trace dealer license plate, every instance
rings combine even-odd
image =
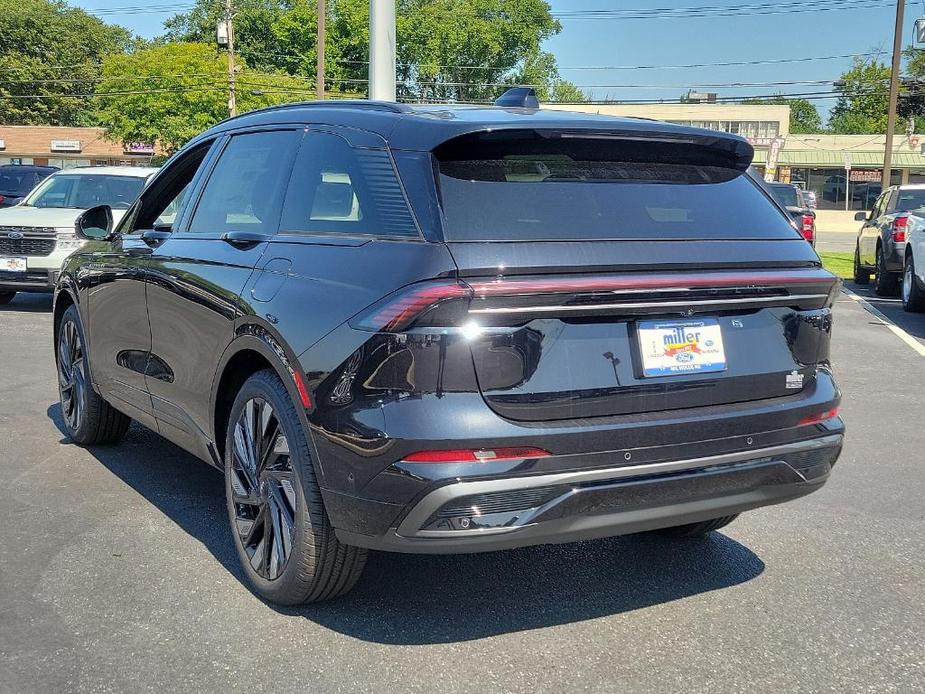
[[[0,256],[0,271],[15,272],[26,272],[27,269],[26,258],[18,257],[8,257]]]
[[[647,377],[666,376],[697,372],[714,372],[726,370],[726,362],[721,329],[716,319],[700,319],[677,321],[642,321],[637,324],[642,359],[643,375]]]

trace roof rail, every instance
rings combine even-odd
[[[339,100],[303,101],[268,106],[243,113],[236,116],[224,119],[222,123],[244,116],[272,111],[299,108],[354,108],[400,114],[404,114],[413,112],[412,108],[405,104],[393,102],[353,99],[343,99]]]

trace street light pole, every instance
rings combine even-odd
[[[375,100],[396,101],[396,25],[395,0],[370,0],[369,48],[369,98]]]
[[[883,169],[881,182],[883,191],[890,185],[891,177],[893,139],[896,123],[899,77],[901,62],[901,51],[902,35],[905,0],[896,0],[896,17],[895,24],[890,85],[888,119],[886,137]]]
[[[229,91],[228,100],[229,117],[237,115],[236,100],[236,87],[235,64],[234,41],[233,16],[233,0],[225,0],[225,17],[227,25],[228,59],[228,87]]]
[[[325,22],[326,18],[325,13],[326,0],[317,0],[317,52],[316,83],[317,99],[322,100],[325,98]]]

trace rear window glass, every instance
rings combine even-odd
[[[899,211],[908,211],[918,209],[925,206],[925,189],[900,189],[898,199],[895,205],[895,209]]]
[[[783,206],[801,206],[796,189],[790,186],[770,186],[772,196]]]
[[[464,241],[493,240],[577,240],[726,238],[793,238],[796,234],[786,218],[744,172],[723,163],[723,157],[710,148],[689,143],[640,141],[612,138],[570,138],[520,134],[506,141],[494,135],[461,137],[435,150],[447,240]]]

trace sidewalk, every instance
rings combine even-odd
[[[833,210],[824,210],[816,209],[816,224],[817,232],[832,233],[849,233],[856,236],[862,224],[854,219],[855,211]]]

